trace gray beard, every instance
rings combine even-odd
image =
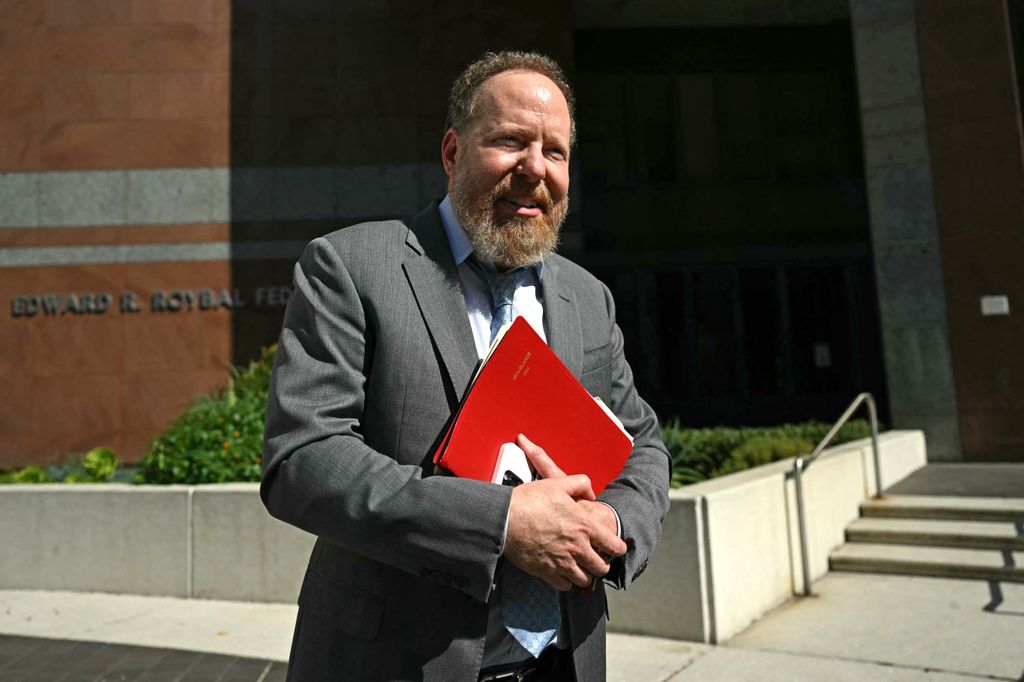
[[[513,217],[498,221],[494,214],[494,204],[497,198],[510,189],[511,181],[509,177],[499,186],[488,192],[474,196],[467,188],[468,181],[464,174],[456,170],[451,193],[453,211],[479,254],[492,260],[499,269],[509,269],[537,264],[557,247],[560,228],[564,221],[568,202],[567,198],[556,204],[552,204],[549,197],[540,203],[543,209],[541,215],[534,217]]]

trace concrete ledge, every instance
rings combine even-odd
[[[0,535],[4,547],[0,554],[0,586],[15,589],[53,589],[116,592],[183,597],[189,594],[190,535],[189,530],[189,490],[187,486],[75,485],[0,485]]]
[[[314,537],[268,516],[258,496],[258,483],[208,486],[59,485],[0,485],[0,534],[5,548],[0,554],[0,586],[6,589],[66,590],[294,603]]]
[[[257,484],[198,485],[194,491],[192,526],[193,550],[192,573],[192,596],[201,598],[295,603],[307,563],[315,540],[313,536],[274,518],[267,513],[259,497]]]
[[[199,598],[294,603],[314,538],[269,516],[260,502],[257,483],[195,486],[63,485],[0,486],[0,588],[13,589],[90,591]],[[671,492],[663,539],[642,579],[626,593],[609,592],[610,626],[613,631],[714,643],[723,642],[802,588],[790,459]],[[858,516],[858,505],[873,493],[873,463],[868,439],[828,450],[805,474],[811,568],[815,579],[828,572],[828,553],[842,542],[845,527]],[[890,432],[881,436],[883,486],[891,485],[926,463],[922,432]]]

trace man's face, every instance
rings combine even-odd
[[[535,72],[511,71],[501,73],[487,80],[478,91],[474,121],[463,131],[448,130],[442,144],[442,159],[449,177],[449,189],[454,211],[478,251],[492,259],[499,268],[505,269],[536,263],[557,244],[557,236],[568,207],[569,161],[571,125],[567,102],[558,87],[546,77]]]

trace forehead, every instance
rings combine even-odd
[[[490,126],[512,123],[520,124],[541,123],[553,133],[562,134],[568,139],[571,127],[567,101],[557,85],[543,74],[527,71],[506,71],[493,76],[482,84],[478,93],[476,117],[479,123]]]

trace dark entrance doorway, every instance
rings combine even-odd
[[[576,84],[579,103],[579,149],[584,262],[612,288],[639,389],[664,419],[679,416],[684,425],[759,424],[815,418],[831,422],[860,390],[872,390],[886,415],[877,305],[871,259],[850,25],[842,22],[820,26],[609,29],[576,31]]]

